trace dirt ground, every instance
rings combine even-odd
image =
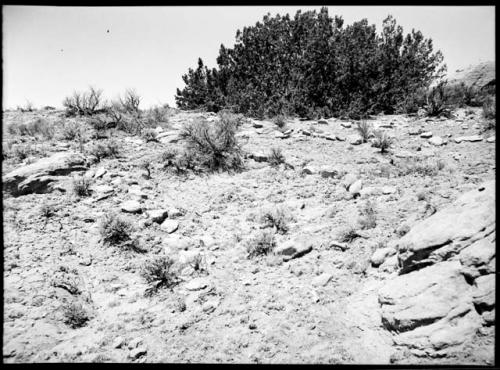
[[[352,145],[349,137],[357,135],[354,122],[350,128],[343,127],[340,120],[329,119],[327,125],[312,121],[289,120],[286,127],[294,130],[289,138],[277,138],[275,125],[269,121],[260,122],[264,128],[255,129],[250,121],[241,127],[239,136],[245,152],[269,154],[271,147],[280,148],[289,166],[274,166],[247,158],[243,172],[178,176],[162,169],[158,157],[167,147],[181,145],[150,142],[117,131],[110,134],[120,142],[119,158],[107,158],[89,168],[91,172],[103,167],[107,172],[91,186],[110,185],[115,193],[100,200],[97,191],[82,199],[72,194],[70,181],[65,184],[67,191],[13,197],[4,193],[3,204],[4,270],[4,323],[3,346],[4,362],[183,362],[377,364],[401,363],[466,364],[492,365],[494,332],[478,333],[464,349],[444,358],[421,358],[393,345],[391,333],[381,326],[377,289],[396,272],[372,267],[369,260],[376,249],[399,237],[398,229],[411,225],[447,205],[480,182],[496,178],[495,143],[485,141],[496,132],[482,132],[481,108],[458,109],[453,119],[435,119],[401,116],[379,116],[369,121],[396,137],[388,155],[368,143]],[[275,254],[247,259],[246,241],[262,228],[261,213],[280,206],[290,218],[288,233],[275,235],[278,245],[290,240],[304,240],[313,245],[311,252],[287,262]],[[206,264],[202,270],[184,272],[181,284],[145,297],[147,285],[139,270],[146,259],[154,255],[178,256],[184,247],[199,252]],[[128,192],[133,185],[140,186],[142,214],[121,214],[132,222],[145,253],[102,244],[98,225],[108,210],[120,211],[121,203],[134,197]],[[359,221],[368,200],[375,210],[376,226],[365,230],[343,250],[333,245],[342,231],[351,226],[360,229]],[[170,235],[155,223],[148,223],[147,209],[177,209],[178,229]],[[91,317],[85,325],[74,329],[64,323],[63,302],[79,300]],[[363,187],[385,188],[390,190],[353,198],[342,185],[343,175],[352,174],[363,181]],[[404,155],[411,155],[432,166],[441,161],[440,169],[431,174],[402,173],[410,159]],[[62,112],[4,113],[4,124],[40,116],[56,120]],[[72,271],[80,292],[73,293],[55,284],[61,271]],[[47,155],[63,150],[59,142],[25,141]],[[438,147],[409,131],[419,127],[449,142]],[[335,169],[340,175],[326,178],[317,173],[303,173],[307,167]],[[180,112],[170,118],[173,129],[193,117],[195,113]],[[152,159],[151,179],[147,179],[139,165],[144,158]],[[39,214],[41,205],[52,204],[57,212],[48,219]],[[483,141],[454,143],[453,138],[480,134]],[[23,164],[10,159],[3,161],[3,175]],[[10,136],[4,129],[4,141],[29,139]],[[327,140],[323,135],[338,135],[348,140]],[[68,141],[70,150],[78,151],[78,143]],[[190,291],[194,282],[205,288]],[[299,129],[306,129],[315,135],[306,135]]]

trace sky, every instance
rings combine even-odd
[[[234,45],[236,30],[259,22],[266,13],[294,15],[297,10],[320,10],[321,6],[224,6],[103,7],[9,6],[3,6],[3,51],[3,109],[26,105],[27,99],[37,107],[48,105],[62,108],[62,100],[73,92],[85,90],[91,85],[103,90],[105,98],[114,98],[129,88],[134,88],[142,97],[141,108],[168,103],[174,107],[176,87],[183,88],[182,76],[191,67],[195,67],[200,56],[208,67],[215,67],[220,44],[230,47]],[[495,60],[495,8],[491,6],[328,6],[329,14],[342,16],[346,25],[365,18],[380,31],[383,19],[391,13],[407,34],[413,28],[422,31],[425,37],[433,39],[435,50],[441,50],[449,73],[472,64]]]

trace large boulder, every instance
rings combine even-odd
[[[416,225],[397,243],[399,258],[403,273],[440,261],[446,260],[456,255],[462,250],[476,241],[485,237],[493,232],[495,227],[495,181],[490,181],[464,194],[452,204]]]
[[[73,172],[78,171],[84,171],[88,168],[83,156],[74,152],[60,152],[46,158],[43,158],[34,163],[18,168],[5,175],[2,180],[4,191],[13,195],[18,196],[33,193],[45,193],[53,190],[52,183]]]

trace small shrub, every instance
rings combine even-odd
[[[426,94],[424,90],[418,89],[417,91],[407,96],[401,101],[397,104],[396,109],[396,113],[403,114],[407,114],[409,115],[416,114],[421,107],[423,107],[426,101]]]
[[[221,121],[210,124],[206,121],[202,120],[197,120],[193,122],[185,125],[179,136],[186,141],[186,150],[191,158],[201,167],[207,168],[212,171],[219,170],[238,170],[243,166],[241,149],[237,140],[236,135],[237,124],[233,121]]]
[[[55,133],[55,130],[53,125],[44,119],[38,117],[37,119],[27,124],[26,130],[30,136],[41,136],[41,137],[49,140],[53,138]]]
[[[283,154],[282,153],[281,149],[277,148],[271,148],[271,150],[268,161],[271,166],[276,167],[280,165],[281,164],[285,163],[285,158]]]
[[[286,121],[284,116],[282,115],[278,115],[273,118],[274,125],[275,124],[278,128],[283,129],[286,125]]]
[[[90,194],[90,189],[91,181],[87,178],[84,176],[79,176],[75,178],[74,177],[72,182],[73,188],[73,193],[79,197],[83,197],[91,195]]]
[[[56,207],[54,205],[50,204],[44,204],[40,207],[39,211],[40,215],[45,218],[49,218],[55,215],[56,211]]]
[[[446,101],[447,99],[445,87],[446,83],[442,82],[436,86],[431,89],[427,96],[425,108],[427,115],[431,117],[434,116],[438,117],[443,115],[447,115],[447,110]]]
[[[367,201],[364,206],[361,212],[362,217],[359,220],[359,222],[361,229],[368,229],[375,228],[376,226],[376,213],[373,205],[371,201]]]
[[[356,229],[352,226],[349,227],[341,231],[338,238],[340,242],[344,242],[343,243],[347,242],[351,242],[360,236]]]
[[[399,163],[399,176],[403,176],[411,174],[416,174],[422,176],[436,176],[445,166],[445,162],[441,159],[437,159],[433,161],[429,160],[423,161],[416,159],[409,159],[405,162]]]
[[[179,283],[178,272],[173,269],[174,262],[171,258],[164,256],[156,256],[156,257],[149,259],[145,261],[141,268],[141,275],[149,285],[150,283],[155,290],[161,287],[165,287],[170,288],[174,286]]]
[[[108,140],[101,143],[101,142],[94,144],[90,149],[88,153],[96,157],[97,162],[98,162],[105,158],[112,157],[116,157],[119,152],[118,143],[114,140]]]
[[[496,101],[495,97],[489,96],[484,101],[482,113],[484,118],[493,120],[496,116]],[[493,129],[495,125],[493,123]]]
[[[87,312],[84,308],[80,303],[70,303],[63,306],[64,323],[74,329],[82,327],[90,320],[89,316]]]
[[[88,121],[89,125],[93,128],[98,138],[106,136],[104,134],[108,128],[108,122],[102,117],[98,116],[94,116],[96,117],[93,117]]]
[[[247,241],[247,246],[248,258],[251,258],[263,255],[266,255],[270,253],[275,249],[277,245],[275,237],[274,231],[264,229],[255,235]]]
[[[425,201],[423,200],[427,201],[428,199],[428,194],[425,192],[421,192],[417,193],[417,200],[420,201]]]
[[[13,145],[10,153],[8,156],[16,159],[20,161],[24,160],[35,153],[33,149],[32,149],[30,145],[21,145],[17,144],[19,145]]]
[[[103,218],[100,225],[100,233],[105,244],[113,245],[117,245],[121,243],[130,241],[133,228],[130,222],[122,218],[115,213],[106,213]]]
[[[149,128],[145,128],[147,129],[142,130],[141,137],[147,142],[157,142],[157,132],[153,129]]]
[[[219,119],[219,121],[223,123],[224,124],[231,124],[235,126],[235,127],[239,127],[243,125],[247,120],[247,118],[241,114],[235,114],[226,109],[219,111],[217,115]]]
[[[382,153],[383,153],[387,152],[387,148],[388,150],[392,144],[394,139],[391,137],[385,132],[381,130],[375,130],[373,133],[375,138],[372,145],[373,147],[380,148]]]
[[[60,132],[62,139],[71,141],[77,139],[80,135],[81,137],[81,128],[79,124],[73,121],[68,121],[70,122],[66,122],[61,125],[61,130]]]
[[[362,139],[364,143],[366,143],[370,137],[372,133],[371,125],[366,121],[363,121],[359,122],[356,128]]]
[[[265,211],[261,216],[261,220],[264,226],[270,228],[274,228],[275,232],[282,234],[287,233],[289,229],[288,224],[290,217],[285,210],[281,207],[277,207],[270,210]]]
[[[152,164],[151,160],[146,158],[147,159],[143,159],[139,164],[139,166],[142,170],[143,168],[147,173],[146,177],[149,179],[151,178],[151,164]]]

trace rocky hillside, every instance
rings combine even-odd
[[[487,86],[495,85],[495,80],[496,76],[495,69],[495,61],[490,61],[488,62],[484,62],[474,65],[469,66],[462,69],[459,69],[451,73],[449,73],[448,80],[450,84],[457,84],[463,82],[467,86],[471,86],[480,89]]]
[[[386,154],[361,139],[354,122],[335,120],[305,121],[291,120],[280,130],[273,122],[246,120],[236,134],[245,154],[243,171],[234,173],[177,174],[164,167],[164,151],[185,145],[178,134],[184,123],[200,117],[216,122],[216,115],[184,112],[173,113],[168,124],[156,129],[156,142],[110,129],[104,137],[86,141],[55,136],[51,139],[9,133],[8,126],[41,118],[50,122],[66,121],[62,112],[4,112],[3,172],[4,286],[4,323],[3,354],[5,362],[176,362],[398,364],[494,364],[495,303],[495,130],[487,129],[479,107],[455,110],[453,119],[379,115],[368,122],[394,139]],[[172,288],[152,285],[142,272],[153,258],[171,257],[178,268]],[[102,228],[110,211],[131,224],[134,243],[107,244]],[[88,154],[93,144],[114,142],[116,155],[99,158]],[[273,250],[267,255],[249,256],[248,247],[267,241]],[[285,163],[276,162],[270,148],[280,149]]]

